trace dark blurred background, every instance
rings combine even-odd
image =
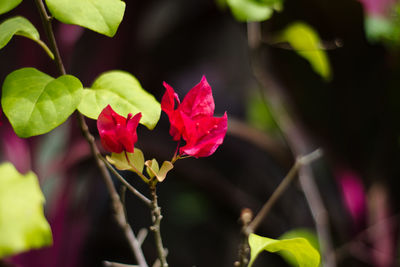
[[[127,1],[125,16],[115,37],[109,38],[78,27],[54,22],[55,32],[67,72],[76,76],[88,87],[101,72],[116,69],[126,70],[136,76],[143,86],[160,101],[164,92],[163,81],[169,83],[182,98],[205,75],[213,90],[218,117],[227,110],[229,129],[223,145],[211,157],[178,161],[175,168],[159,187],[159,203],[163,210],[162,232],[170,266],[232,266],[237,257],[240,227],[238,219],[243,208],[249,208],[256,212],[268,198],[293,164],[293,156],[262,98],[259,85],[253,75],[247,41],[247,24],[237,22],[228,9],[211,0],[166,0],[162,1]],[[289,104],[311,140],[325,151],[324,157],[313,164],[315,178],[329,214],[331,232],[339,266],[395,266],[398,261],[398,240],[399,180],[399,137],[400,79],[399,50],[380,42],[368,42],[364,29],[365,13],[361,2],[350,0],[327,1],[323,0],[286,0],[283,10],[261,25],[264,37],[278,32],[294,21],[303,21],[312,26],[327,44],[340,41],[341,45],[327,50],[333,73],[332,81],[325,81],[312,70],[309,63],[291,50],[265,43],[262,48],[269,51],[267,60],[271,68],[269,75],[274,76],[289,97]],[[10,264],[42,267],[101,266],[104,260],[135,264],[122,232],[113,221],[107,192],[74,117],[51,133],[28,139],[20,139],[14,135],[6,117],[2,115],[2,159],[12,161],[20,171],[34,170],[38,175],[47,200],[45,209],[54,235],[54,247],[22,254],[9,259]],[[274,239],[292,229],[307,228],[313,231],[314,223],[302,190],[296,181],[280,199],[257,233]],[[53,76],[57,74],[56,68],[39,46],[27,39],[16,37],[0,53],[0,82],[9,73],[21,67],[34,67]],[[176,145],[168,134],[169,122],[163,113],[159,123],[152,133],[140,125],[137,146],[142,149],[147,159],[155,157],[161,161],[171,158]],[[127,210],[130,222],[135,232],[150,225],[150,212],[138,199],[127,194]],[[39,16],[33,1],[25,1],[12,12],[0,16],[1,21],[12,15],[24,15],[43,33]],[[287,266],[278,255],[264,254],[254,266]],[[150,233],[142,246],[150,264],[157,257]],[[146,193],[146,189],[134,175],[124,172],[130,182]],[[88,119],[92,134],[96,134],[95,122]]]

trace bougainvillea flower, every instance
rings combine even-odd
[[[216,148],[223,142],[227,129],[227,117],[226,112],[223,117],[218,118],[213,116],[215,107],[214,101],[211,88],[204,75],[198,84],[190,90],[181,103],[178,96],[170,85],[164,82],[164,86],[166,90],[161,102],[161,109],[168,115],[170,122],[170,133],[176,142],[182,138],[186,141],[186,145],[179,150],[180,154],[198,157],[203,157],[208,156],[215,152]],[[175,102],[177,102],[177,108],[175,108]]]
[[[128,114],[127,118],[121,116],[112,109],[110,104],[103,109],[98,118],[97,122],[97,126],[100,136],[103,147],[107,150],[111,152],[118,153],[125,151],[132,153],[134,152],[134,145],[137,140],[137,135],[136,130],[142,115],[139,113],[134,116],[130,113]]]

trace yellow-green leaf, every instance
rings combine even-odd
[[[250,234],[249,239],[248,239],[251,251],[249,267],[251,267],[257,257],[261,252],[265,250],[272,253],[286,251],[292,254],[296,260],[299,267],[318,267],[320,260],[320,256],[318,252],[306,239],[302,238],[296,238],[280,240],[277,240],[265,237],[259,236],[255,234]]]
[[[132,165],[136,168],[138,172],[142,173],[144,166],[144,157],[143,153],[140,149],[136,148],[134,148],[134,153],[132,153],[126,152],[126,154],[128,156],[128,160],[126,156],[125,157],[125,152],[124,152],[120,153],[112,153],[111,156],[106,156],[106,159],[112,164],[119,170],[128,170],[136,172],[132,169]]]
[[[287,27],[282,33],[278,39],[283,42],[288,42],[292,46],[296,53],[308,61],[312,67],[314,71],[326,80],[330,80],[332,76],[331,69],[328,57],[326,52],[321,49],[321,42],[319,37],[316,31],[310,26],[302,22],[295,22]]]
[[[82,99],[78,107],[79,111],[86,116],[93,119],[97,119],[103,108],[110,104],[117,113],[125,116],[130,113],[135,114],[141,111],[142,115],[140,123],[152,130],[160,119],[161,109],[159,102],[149,93],[143,89],[139,82],[134,76],[127,72],[121,71],[109,71],[101,75],[95,80],[90,89],[85,89],[83,95]]]
[[[16,16],[8,19],[4,21],[0,24],[0,49],[7,45],[14,35],[22,36],[30,39],[34,41],[39,44],[52,59],[55,59],[53,54],[43,41],[41,41],[39,33],[35,27],[30,21],[25,18],[20,16]]]
[[[0,165],[0,258],[32,249],[50,245],[52,244],[52,235],[50,227],[44,215],[43,206],[45,200],[40,188],[36,175],[32,172],[23,175],[18,172],[12,164],[7,162]]]
[[[152,178],[158,173],[159,169],[159,165],[156,159],[153,158],[152,160],[147,160],[145,163],[146,167],[146,171],[150,178]]]

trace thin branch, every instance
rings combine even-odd
[[[89,145],[93,156],[102,176],[110,195],[114,212],[114,216],[117,222],[124,232],[125,236],[140,267],[148,267],[141,248],[136,238],[132,229],[128,223],[125,215],[123,206],[114,185],[111,177],[104,163],[101,159],[101,155],[95,143],[95,139],[91,134],[82,114],[78,112],[78,119],[81,130]],[[60,75],[66,74],[64,66],[60,55],[52,28],[51,19],[48,15],[42,0],[35,0],[37,8],[38,8],[46,34],[50,44],[50,48],[55,56],[55,61]]]
[[[141,200],[147,205],[150,207],[151,207],[151,200],[146,197],[141,193],[137,190],[124,179],[113,167],[104,157],[100,156],[101,160],[105,163],[106,167],[118,178],[122,184],[128,188],[130,192],[131,192]]]
[[[37,8],[38,8],[41,18],[43,26],[44,29],[49,42],[49,45],[51,50],[54,55],[54,59],[55,63],[57,66],[57,68],[61,75],[65,75],[66,73],[58,48],[55,37],[52,27],[51,20],[52,19],[48,14],[46,10],[46,8],[42,0],[35,0]]]
[[[245,230],[245,234],[248,236],[249,234],[254,232],[256,229],[269,213],[271,209],[280,197],[286,190],[290,184],[296,177],[297,173],[301,167],[308,164],[322,156],[322,152],[321,149],[318,149],[307,155],[297,158],[295,163],[284,178],[279,185],[274,191],[273,193],[255,217],[250,223]]]
[[[151,186],[153,187],[150,187],[152,198],[152,208],[151,206],[152,212],[152,218],[153,224],[150,229],[154,232],[155,241],[157,249],[158,254],[158,258],[160,262],[160,267],[168,267],[168,264],[166,258],[166,252],[162,242],[160,227],[160,223],[162,219],[161,210],[158,204],[156,190],[156,186]]]
[[[115,262],[103,261],[103,265],[106,267],[140,267],[137,265],[124,264]]]
[[[260,85],[273,114],[293,154],[297,157],[308,153],[312,147],[310,139],[305,132],[298,119],[293,111],[291,104],[286,95],[284,90],[271,74],[272,67],[268,65],[268,51],[265,49],[261,50],[260,23],[248,23],[248,34],[249,46],[252,58],[251,59],[254,74]],[[329,224],[328,215],[318,188],[314,180],[313,173],[311,167],[306,164],[299,169],[299,180],[315,223],[319,241],[321,246],[322,265],[326,267],[332,267],[336,266],[336,260],[334,256]]]

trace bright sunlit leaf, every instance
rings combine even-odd
[[[132,75],[123,71],[111,71],[102,74],[95,80],[90,89],[85,89],[82,100],[78,108],[79,111],[86,116],[93,119],[97,119],[103,108],[110,104],[117,113],[124,116],[129,113],[136,114],[140,112],[142,113],[142,117],[140,123],[146,126],[150,129],[153,129],[159,120],[161,109],[159,102],[151,94],[144,90],[137,79]]]
[[[250,261],[248,266],[251,267],[258,255],[264,250],[269,252],[274,253],[285,251],[291,253],[297,262],[299,267],[318,267],[320,260],[320,256],[318,252],[306,239],[302,238],[297,238],[278,240],[273,239],[256,235],[257,234],[250,234],[249,239],[249,245],[251,250]]]
[[[7,45],[14,35],[23,36],[32,40],[39,44],[53,60],[54,56],[45,43],[40,40],[39,32],[37,30],[34,25],[31,24],[26,18],[19,16],[11,18],[4,21],[0,24],[0,49]]]
[[[120,0],[46,0],[46,3],[52,15],[58,20],[64,23],[69,24],[79,25],[110,37],[114,36],[123,18],[125,7],[125,3]]]
[[[3,14],[13,9],[19,5],[22,1],[23,0],[0,0],[0,14]]]
[[[153,158],[152,160],[147,160],[145,163],[146,167],[146,171],[150,178],[152,178],[158,173],[159,169],[159,165],[156,159]]]
[[[64,75],[55,79],[48,75],[33,68],[22,68],[11,73],[7,76],[3,84],[1,104],[4,112],[17,135],[24,138],[47,133],[67,120],[67,119],[75,110],[80,101],[83,88],[81,82],[73,76],[69,75]]]
[[[318,239],[315,233],[312,231],[306,228],[297,228],[284,233],[284,234],[279,237],[280,240],[286,239],[299,238],[297,237],[305,238],[310,244],[314,248],[318,251],[319,251],[319,244]],[[283,250],[279,253],[286,262],[287,262],[292,266],[297,267],[298,265],[295,257],[290,252]]]
[[[9,255],[16,254],[23,251],[50,245],[52,244],[52,235],[50,227],[43,213],[43,205],[45,200],[40,188],[36,175],[32,171],[24,175],[20,174],[11,163],[4,163],[0,165],[0,258]]]
[[[284,42],[288,42],[292,46],[296,53],[307,60],[310,64],[315,72],[322,76],[326,80],[330,79],[332,74],[328,57],[325,51],[321,49],[321,42],[319,37],[317,33],[313,28],[306,24],[302,22],[295,22],[287,27],[280,36],[279,40]]]
[[[126,152],[126,156],[125,152],[119,153],[112,153],[111,156],[106,156],[106,159],[112,164],[119,170],[129,170],[133,171],[132,165],[141,173],[142,173],[144,166],[144,157],[143,153],[140,149],[136,148],[135,148],[133,153]]]
[[[272,15],[275,10],[280,10],[282,7],[282,0],[228,0],[226,1],[232,12],[235,18],[239,21],[247,22],[256,21],[263,21],[269,19]]]

